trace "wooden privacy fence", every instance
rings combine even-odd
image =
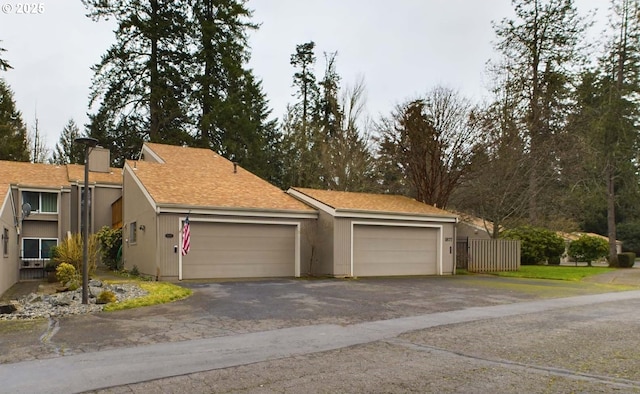
[[[457,268],[463,268],[471,272],[512,271],[518,271],[520,266],[521,246],[519,240],[494,239],[465,239],[457,241],[457,260],[456,264]]]

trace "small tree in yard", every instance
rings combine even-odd
[[[521,264],[526,265],[533,265],[558,259],[564,252],[564,240],[554,232],[543,228],[528,226],[522,226],[512,229],[506,230],[501,234],[501,238],[521,240]]]
[[[122,233],[121,229],[113,229],[104,225],[96,235],[97,238],[100,243],[100,251],[103,263],[110,269],[116,271],[121,269],[121,259],[118,258],[118,252],[122,244]]]
[[[582,235],[578,239],[571,242],[568,251],[569,256],[577,262],[587,262],[590,267],[593,261],[607,256],[609,252],[609,247],[608,243],[605,239],[586,235]]]

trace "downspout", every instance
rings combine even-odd
[[[452,275],[456,275],[457,261],[457,228],[459,221],[458,217],[456,215],[453,231],[453,243],[452,248],[453,254],[452,271]]]

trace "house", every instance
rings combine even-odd
[[[306,235],[313,250],[312,273],[344,277],[406,275],[438,275],[453,274],[455,269],[454,251],[456,216],[448,212],[403,196],[331,191],[302,188],[290,188],[288,193],[318,210],[318,221],[315,231]]]
[[[309,248],[301,234],[308,232],[307,228],[315,225],[317,211],[283,191],[210,150],[150,143],[144,143],[139,160],[126,162],[123,171],[123,251],[124,267],[130,270],[136,267],[140,273],[160,279],[240,278],[245,277],[296,277],[308,271],[307,267]],[[182,228],[188,216],[190,229],[190,251],[185,255],[181,254]]]
[[[587,236],[599,238],[604,240],[608,243],[610,238],[594,233],[590,233],[576,232],[568,233],[560,231],[556,233],[565,240],[565,252],[561,258],[561,263],[567,263],[574,262],[568,255],[569,246],[571,242],[576,240],[585,235]],[[616,240],[616,249],[618,254],[622,253],[622,241]]]
[[[451,212],[459,217],[459,222],[457,228],[457,239],[491,239],[490,231],[491,233],[493,230],[493,224],[491,221],[485,220],[479,217],[465,213],[454,211]]]
[[[3,203],[0,207],[0,222],[3,253],[0,262],[0,295],[20,279],[31,279],[43,276],[43,267],[48,261],[50,248],[57,245],[70,233],[80,233],[83,202],[84,165],[67,165],[63,166],[31,163],[0,161],[0,191]],[[89,232],[95,232],[103,226],[112,224],[111,204],[121,196],[122,180],[121,169],[109,168],[109,151],[101,148],[93,148],[89,160],[89,196]]]

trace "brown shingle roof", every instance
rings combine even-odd
[[[161,157],[164,163],[141,162],[127,162],[155,202],[159,204],[179,205],[192,207],[276,210],[314,212],[314,210],[257,176],[238,166],[235,173],[233,163],[208,149],[193,148],[150,143],[144,143],[148,148]]]
[[[63,187],[67,187],[72,183],[76,182],[83,183],[84,177],[84,165],[68,165],[64,166],[51,164],[45,164],[25,162],[0,161],[0,190],[4,191],[11,185],[17,185],[28,188],[53,188],[58,189]],[[122,170],[117,168],[112,168],[112,173],[106,173],[90,172],[89,177],[90,183],[109,184],[122,185]]]
[[[58,188],[69,185],[66,169],[62,166],[54,165],[23,162],[0,161],[0,185],[5,189],[10,185],[19,185],[25,187],[48,188]]]
[[[422,203],[408,197],[397,195],[376,194],[334,191],[303,188],[291,188],[301,193],[337,210],[366,211],[375,212],[412,214],[447,217],[455,217],[455,215],[427,204]]]

